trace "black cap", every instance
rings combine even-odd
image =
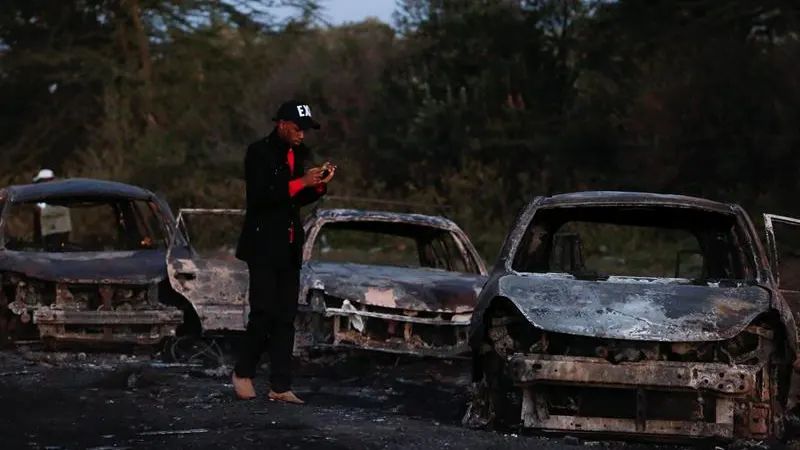
[[[314,120],[311,115],[311,110],[309,105],[293,100],[284,103],[280,106],[275,116],[272,120],[275,121],[291,121],[298,125],[302,130],[315,129],[320,129],[320,124]]]

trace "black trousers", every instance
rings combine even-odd
[[[277,269],[271,267],[248,264],[249,274],[249,302],[250,308],[244,341],[234,371],[238,377],[253,378],[264,350],[268,353],[270,364],[269,368],[271,389],[278,393],[291,390],[291,362],[293,353],[295,329],[294,322],[297,312],[298,304],[300,271],[298,266],[293,265],[289,267]]]

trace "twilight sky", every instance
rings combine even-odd
[[[386,22],[391,22],[391,16],[395,8],[396,4],[395,0],[328,0],[322,3],[326,9],[325,13],[331,21],[335,24],[347,21],[358,21],[370,16],[374,16]]]
[[[391,23],[391,16],[396,6],[396,0],[321,0],[321,3],[324,8],[323,14],[325,19],[329,20],[334,26],[344,22],[359,21],[371,16],[376,17],[384,22]],[[281,15],[279,11],[277,15]]]

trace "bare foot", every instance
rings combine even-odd
[[[272,400],[276,400],[296,404],[304,404],[305,402],[297,397],[292,391],[288,391],[280,393],[277,393],[273,391],[269,391],[268,397]]]
[[[234,371],[232,377],[232,381],[236,395],[241,399],[248,400],[252,399],[256,397],[256,393],[252,383],[252,380],[248,378],[238,378]]]

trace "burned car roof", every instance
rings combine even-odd
[[[701,198],[683,195],[637,192],[615,191],[584,191],[580,192],[558,194],[546,197],[539,197],[535,203],[539,206],[562,206],[566,207],[575,206],[608,206],[629,204],[694,208],[700,208],[712,211],[730,213],[734,212],[734,205]]]
[[[401,213],[382,211],[329,208],[317,210],[314,214],[316,218],[331,222],[364,221],[395,222],[436,228],[444,230],[451,230],[457,228],[457,225],[452,221],[443,217],[409,213]]]
[[[85,196],[115,197],[129,199],[148,200],[154,197],[153,193],[145,189],[132,185],[113,181],[81,178],[51,181],[43,183],[20,185],[13,185],[6,188],[4,196],[13,202],[25,202],[46,199]]]

